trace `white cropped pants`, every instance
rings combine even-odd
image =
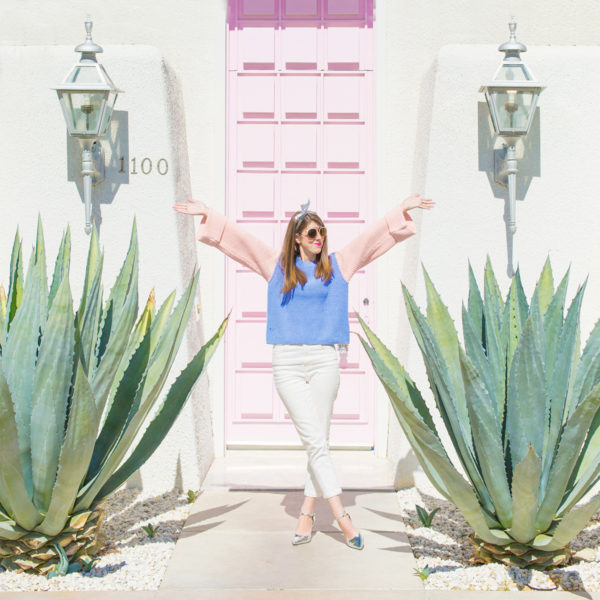
[[[334,470],[328,447],[330,423],[333,407],[340,381],[337,351],[333,345],[274,345],[272,362],[275,386],[294,424],[308,455],[307,474],[305,489],[305,496],[330,498],[341,493]]]

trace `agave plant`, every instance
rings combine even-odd
[[[469,266],[470,287],[467,305],[462,310],[464,348],[460,343],[453,321],[426,272],[427,311],[425,317],[405,287],[403,291],[410,324],[423,356],[430,385],[440,417],[460,462],[460,470],[450,461],[428,407],[412,378],[362,320],[367,340],[361,340],[389,396],[398,419],[426,474],[440,493],[459,508],[474,531],[475,560],[545,568],[566,564],[571,554],[568,545],[600,507],[600,494],[579,505],[600,477],[600,322],[596,324],[581,355],[579,318],[585,284],[580,287],[564,315],[568,271],[555,290],[550,261],[545,264],[529,304],[517,271],[504,301],[489,260],[485,266],[483,299],[472,271]]]
[[[133,449],[133,442],[157,402],[179,348],[192,307],[198,278],[196,272],[176,305],[174,291],[156,311],[153,292],[138,319],[138,249],[135,222],[126,258],[105,303],[102,285],[103,258],[96,230],[92,231],[81,300],[74,314],[69,280],[70,250],[70,230],[63,234],[49,290],[47,283],[45,248],[41,220],[38,220],[37,239],[24,277],[23,253],[17,230],[12,252],[8,295],[0,292],[0,564],[6,568],[47,574],[61,560],[55,546],[60,545],[71,562],[80,558],[85,562],[100,548],[96,538],[102,517],[102,500],[122,485],[152,454],[169,430],[224,333],[227,318],[217,332],[180,373]]]

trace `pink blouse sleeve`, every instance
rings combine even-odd
[[[270,247],[238,225],[212,209],[208,210],[206,221],[200,227],[198,233],[199,241],[215,247],[234,260],[240,263],[260,275],[267,281],[271,280],[279,254],[276,250]]]
[[[416,227],[410,216],[398,206],[389,212],[381,219],[372,224],[360,235],[349,243],[341,250],[335,253],[341,273],[345,280],[349,281],[356,271],[363,267],[385,253],[397,243],[406,239],[416,233]]]

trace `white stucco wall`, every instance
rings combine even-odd
[[[140,256],[140,310],[154,287],[159,306],[173,288],[181,295],[197,261],[193,220],[173,212],[172,204],[191,195],[186,138],[178,83],[156,47],[141,46],[106,46],[105,66],[112,78],[127,91],[118,99],[112,130],[102,142],[107,168],[105,182],[94,189],[94,195],[100,202],[94,206],[95,221],[99,226],[101,243],[105,252],[103,279],[106,298],[120,268],[128,246],[134,216],[137,221]],[[84,231],[83,204],[74,180],[80,182],[81,152],[78,142],[67,137],[55,93],[48,88],[63,78],[73,63],[72,48],[60,46],[2,46],[0,50],[0,89],[12,91],[0,97],[0,115],[12,115],[2,125],[4,142],[0,146],[0,164],[10,167],[2,170],[2,218],[0,222],[0,256],[5,257],[0,268],[0,280],[8,283],[9,256],[14,232],[19,228],[27,258],[35,236],[36,216],[41,213],[48,248],[50,274],[62,230],[70,223],[72,239],[71,283],[76,303],[81,292],[89,240]],[[199,386],[163,445],[141,470],[141,479],[145,489],[165,490],[174,486],[198,489],[212,458],[212,430],[206,379]],[[206,337],[199,315],[199,293],[185,341],[175,363],[165,391]],[[212,323],[208,336],[212,334],[218,323]],[[137,174],[131,173],[134,158]]]
[[[584,331],[589,331],[600,291],[592,270],[598,247],[593,242],[595,167],[594,143],[598,83],[593,75],[600,38],[598,0],[537,0],[529,2],[482,0],[413,3],[405,0],[378,0],[376,10],[377,214],[381,215],[412,191],[419,191],[439,201],[435,212],[416,217],[421,233],[378,260],[378,331],[411,371],[419,372],[420,362],[405,319],[400,282],[422,295],[419,261],[423,260],[455,316],[465,292],[467,256],[479,273],[485,253],[490,253],[499,277],[504,277],[505,244],[502,201],[494,198],[485,174],[479,171],[478,118],[479,86],[491,77],[501,57],[494,49],[507,38],[507,22],[513,13],[519,22],[517,37],[530,47],[525,60],[548,86],[540,101],[541,177],[533,179],[524,201],[517,202],[518,230],[515,247],[528,291],[548,250],[559,273],[571,260],[573,283],[592,271],[583,312]],[[102,234],[107,256],[107,281],[122,257],[133,212],[137,212],[142,252],[161,254],[158,260],[142,259],[142,291],[156,284],[159,298],[181,284],[195,257],[201,266],[197,338],[210,334],[224,314],[224,258],[212,249],[194,244],[190,222],[167,220],[168,236],[162,228],[170,204],[190,194],[223,211],[225,199],[225,0],[177,0],[167,5],[158,2],[105,0],[100,4],[81,0],[3,0],[0,4],[0,119],[3,142],[0,146],[0,256],[5,256],[18,220],[26,244],[32,243],[36,213],[42,211],[50,254],[55,253],[64,221],[70,220],[74,237],[73,284],[77,287],[77,264],[82,265],[86,244],[82,234],[83,210],[75,185],[67,181],[66,137],[57,101],[48,88],[60,81],[77,56],[71,51],[84,37],[83,21],[88,14],[94,19],[94,37],[106,50],[100,58],[117,84],[127,90],[115,107],[129,114],[129,157],[171,157],[174,179],[131,179],[119,187],[112,204],[102,205]],[[190,410],[193,422],[175,435],[201,463],[198,467],[181,458],[186,488],[204,473],[211,458],[209,399],[212,407],[216,453],[223,450],[223,354],[219,351]],[[400,465],[399,484],[409,483],[413,461],[394,418],[390,418],[388,443],[378,448]],[[176,465],[179,441],[164,443],[165,464]],[[388,400],[380,395],[380,418],[388,412]],[[177,268],[165,268],[166,257],[178,256]],[[0,262],[0,280],[7,281],[7,260]],[[386,420],[379,418],[380,437],[385,441]],[[164,468],[168,480],[175,467]],[[154,462],[153,474],[164,469]]]

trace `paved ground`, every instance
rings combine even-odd
[[[311,543],[294,548],[290,542],[302,497],[299,487],[303,480],[304,456],[302,452],[284,451],[257,452],[237,451],[216,460],[205,482],[205,489],[195,504],[177,544],[160,590],[153,592],[78,592],[0,593],[0,600],[39,600],[42,596],[48,600],[261,600],[502,600],[540,598],[540,592],[486,592],[426,591],[413,572],[415,563],[405,535],[398,528],[396,497],[392,489],[393,473],[388,462],[365,452],[336,452],[333,457],[344,491],[343,500],[354,521],[365,535],[366,547],[361,552],[347,548],[324,500],[317,504],[316,532]],[[600,599],[600,594],[556,592],[553,597]]]

